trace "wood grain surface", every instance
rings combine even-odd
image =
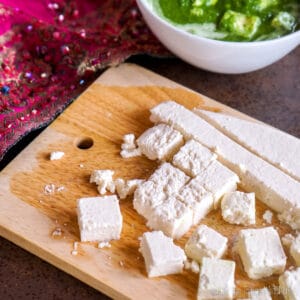
[[[6,238],[111,297],[121,299],[195,299],[199,276],[186,270],[181,274],[149,279],[146,275],[143,259],[138,250],[139,246],[138,238],[147,229],[144,219],[133,209],[131,197],[120,201],[121,209],[124,219],[121,240],[111,242],[112,248],[98,249],[96,243],[79,243],[77,256],[72,255],[73,243],[80,240],[76,212],[76,200],[81,197],[98,195],[96,186],[89,183],[89,176],[94,169],[111,169],[115,171],[115,178],[147,178],[157,166],[157,162],[150,161],[144,157],[122,159],[119,154],[123,134],[134,132],[137,136],[152,125],[149,119],[149,109],[162,101],[171,99],[189,108],[198,107],[224,112],[247,119],[251,118],[206,97],[196,93],[135,65],[126,64],[109,69],[38,137],[7,166],[0,174],[0,235]],[[273,276],[257,281],[248,278],[233,247],[238,233],[243,227],[226,223],[222,220],[221,214],[219,210],[212,212],[201,222],[214,228],[229,238],[229,248],[225,257],[237,261],[236,276],[237,298],[245,298],[248,290],[267,286],[273,294],[273,299],[282,299],[277,294],[278,276]],[[257,200],[257,227],[265,226],[262,216],[267,207]],[[287,227],[280,223],[274,214],[273,223],[281,235],[292,231]],[[65,156],[59,161],[49,161],[49,153],[56,150],[65,152]],[[53,193],[45,193],[45,185],[53,184],[56,188]],[[176,243],[183,246],[194,228]],[[62,234],[59,238],[52,235],[53,231],[58,228],[62,229]],[[291,265],[292,261],[289,256],[287,267]]]

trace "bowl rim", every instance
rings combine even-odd
[[[299,45],[300,43],[300,28],[296,31],[280,37],[278,38],[268,40],[256,41],[245,42],[229,41],[225,41],[212,39],[197,35],[176,27],[176,26],[161,17],[149,8],[145,3],[145,2],[149,0],[136,0],[139,7],[140,5],[151,15],[159,22],[171,29],[174,30],[180,34],[185,35],[190,38],[194,39],[217,45],[239,46],[246,47],[252,47],[274,44],[285,40],[292,39],[296,36],[296,38],[299,34]]]

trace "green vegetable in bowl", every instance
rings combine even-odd
[[[213,39],[218,39],[228,41],[237,41],[242,42],[267,40],[277,38],[300,29],[300,0],[147,0],[151,1],[158,14],[169,22],[178,27],[189,32]]]
[[[221,28],[237,36],[240,36],[245,38],[249,38],[253,37],[261,23],[261,21],[259,17],[255,16],[247,16],[247,15],[230,10],[226,11],[222,18],[220,22],[220,28]]]

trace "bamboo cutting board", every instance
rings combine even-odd
[[[144,219],[134,211],[131,198],[120,201],[124,222],[121,240],[111,242],[111,248],[98,249],[96,243],[79,243],[77,255],[72,255],[73,243],[79,240],[76,211],[76,199],[83,197],[97,195],[96,186],[89,183],[89,176],[94,169],[111,169],[115,171],[115,178],[119,177],[128,179],[148,178],[158,164],[143,157],[122,159],[119,154],[123,134],[133,133],[137,136],[152,125],[149,119],[149,109],[162,101],[173,99],[189,108],[200,107],[224,112],[247,119],[251,118],[135,65],[124,64],[116,68],[109,69],[92,85],[62,114],[0,173],[0,234],[4,237],[102,292],[114,298],[125,299],[196,299],[198,276],[186,270],[181,274],[151,279],[147,278],[143,260],[138,250],[139,246],[138,237],[147,230]],[[237,298],[246,298],[247,290],[266,286],[270,288],[276,299],[281,297],[276,295],[277,275],[258,281],[249,280],[233,248],[238,231],[244,227],[228,224],[222,221],[220,210],[209,214],[202,222],[218,230],[230,239],[229,248],[226,258],[233,259],[237,262],[236,274]],[[266,208],[262,203],[257,202],[257,227],[263,226],[262,215]],[[65,155],[60,161],[49,161],[50,151],[64,151]],[[289,231],[288,227],[283,225],[274,217],[274,223],[281,236]],[[192,231],[175,243],[183,246]],[[45,190],[45,185],[54,184],[55,191],[50,193]],[[62,230],[62,236],[52,235],[55,230]],[[292,264],[289,257],[287,267]]]

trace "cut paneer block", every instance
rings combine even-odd
[[[155,207],[159,205],[165,200],[169,197],[177,193],[185,184],[190,178],[186,175],[180,170],[173,166],[169,163],[163,163],[150,177],[147,181],[139,185],[134,194],[133,205],[137,212],[146,218],[148,218]]]
[[[182,134],[176,130],[169,126],[164,124],[160,124],[147,130],[137,139],[137,143],[141,152],[151,160],[165,160],[171,157],[180,147],[184,142]]]
[[[203,258],[204,257],[217,258],[221,258],[224,254],[227,249],[227,245],[228,239],[216,231],[211,228],[207,226],[202,224],[194,231],[192,235],[187,242],[185,246],[185,251],[188,257],[201,263]]]
[[[212,193],[214,201],[214,208],[218,207],[221,198],[225,194],[236,190],[239,179],[237,175],[217,161],[212,161],[210,165],[202,172],[196,177],[197,183],[203,187],[208,191]]]
[[[282,213],[282,221],[289,222],[294,229],[300,229],[300,183],[266,161],[257,156],[238,144],[211,125],[203,119],[184,107],[172,101],[160,103],[160,104],[151,109],[151,115],[150,120],[155,123],[166,123],[182,133],[185,139],[194,139],[211,150],[216,152],[220,161],[238,175],[241,180],[241,184],[246,191],[255,193],[258,198],[271,208],[277,212]]]
[[[296,179],[300,180],[300,140],[284,132],[266,125],[219,113],[197,109],[196,108],[195,112],[222,131],[225,134],[251,151],[260,156]],[[289,147],[289,156],[286,152],[286,147]]]
[[[251,279],[258,279],[276,274],[281,274],[284,270],[286,263],[286,257],[281,244],[280,238],[276,230],[272,227],[264,227],[266,228],[241,230],[239,234],[238,243],[238,252],[242,260],[245,271]]]
[[[180,201],[175,197],[169,197],[163,202],[159,205],[154,208],[151,213],[148,217],[147,226],[154,230],[160,230],[166,235],[175,239],[178,239],[182,236],[189,230],[192,225],[193,217],[193,212],[190,208]]]
[[[285,271],[279,278],[279,285],[281,294],[283,295],[284,299],[289,300],[300,300],[300,268],[296,268],[296,269],[288,271]]]
[[[113,196],[95,197],[84,198],[78,199],[77,204],[78,223],[79,225],[81,241],[83,242],[90,241],[96,241],[100,242],[105,241],[115,240],[120,238],[122,227],[122,217],[120,209],[119,204],[118,198],[114,195]]]
[[[298,234],[298,236],[293,240],[291,244],[290,251],[291,255],[295,261],[297,266],[300,267],[300,234]]]
[[[223,198],[221,203],[222,215],[223,219],[229,223],[233,224],[244,225],[248,225],[255,224],[255,193],[247,193],[236,191],[229,193],[225,194]]]
[[[249,296],[248,300],[272,300],[272,298],[270,292],[267,288],[262,288],[264,289],[254,290],[249,291],[248,296]]]
[[[167,275],[172,274],[181,273],[183,269],[184,261],[187,260],[183,250],[179,247],[174,244],[172,239],[166,236],[160,231],[153,231],[144,233],[141,239],[140,247],[140,251],[144,258],[148,277],[154,277]]]
[[[235,261],[224,260],[212,258],[208,258],[204,257],[202,261],[202,265],[200,273],[197,300],[226,299],[232,299],[234,295],[235,283],[234,284],[235,266]]]
[[[133,194],[137,187],[144,182],[144,180],[138,179],[126,180],[119,178],[114,181],[114,182],[116,189],[118,195],[120,199],[124,199],[129,196]]]
[[[213,195],[200,185],[197,178],[194,178],[185,186],[179,191],[178,199],[187,205],[193,212],[193,225],[198,224],[200,220],[206,216],[213,208],[214,201],[213,200]]]
[[[212,152],[207,148],[203,146],[195,140],[189,140],[185,145],[181,147],[179,151],[177,152],[173,158],[173,164],[180,169],[190,176],[194,177],[201,173],[211,162],[211,161],[216,160],[217,155]]]
[[[110,170],[94,170],[91,175],[90,179],[90,183],[96,183],[98,190],[101,195],[103,195],[108,191],[112,193],[116,192],[115,191],[115,187],[113,179],[114,171]]]

